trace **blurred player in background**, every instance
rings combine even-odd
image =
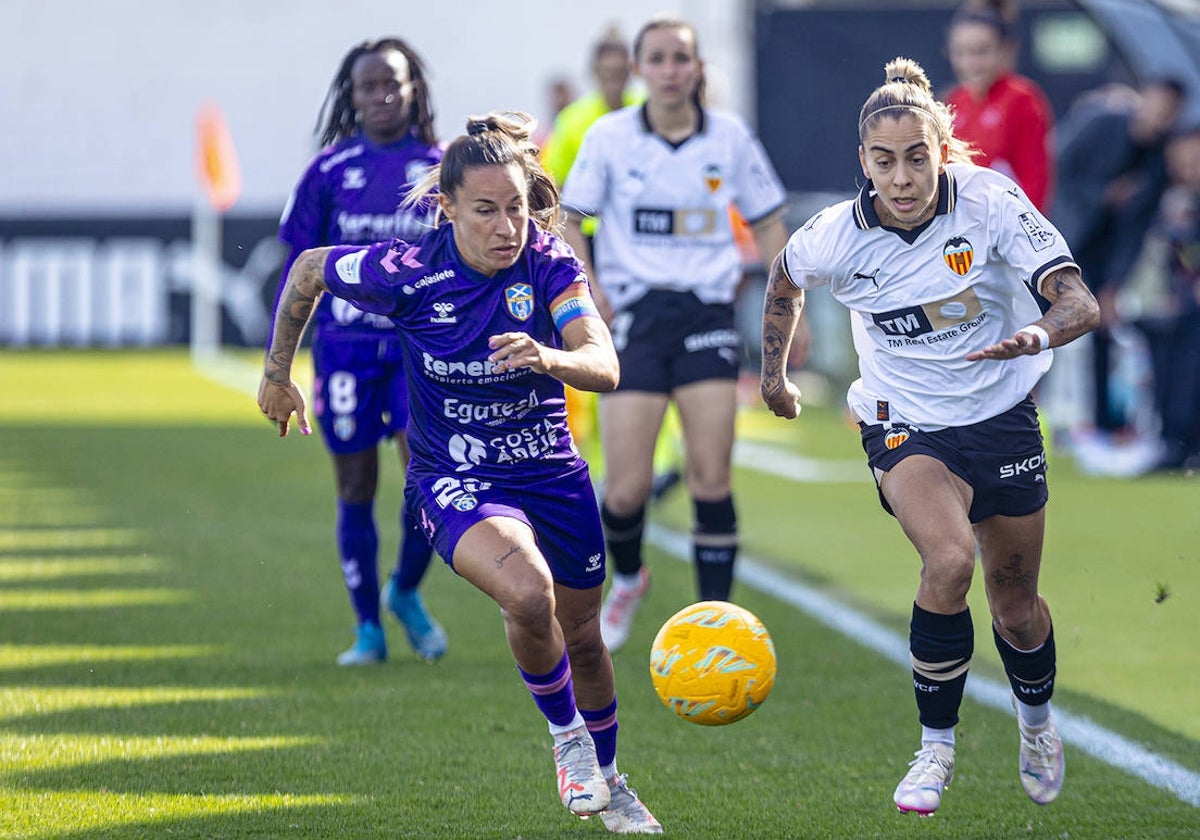
[[[296,258],[304,250],[322,245],[368,243],[399,236],[414,238],[428,226],[428,210],[400,205],[410,186],[442,158],[433,130],[434,119],[424,64],[403,40],[386,38],[357,45],[343,58],[318,119],[318,137],[324,148],[307,168],[284,211],[279,236],[291,249],[281,279],[280,291]],[[338,504],[336,538],[344,579],[357,619],[355,643],[336,659],[341,666],[384,662],[388,651],[381,621],[381,592],[377,568],[379,538],[374,513],[379,471],[378,444],[388,438],[395,442],[402,466],[408,464],[407,391],[400,361],[401,339],[393,323],[326,295],[317,309],[313,339],[314,412],[333,460]],[[403,625],[410,645],[420,657],[433,661],[445,654],[447,643],[443,630],[428,614],[416,589],[429,564],[432,550],[413,519],[401,513],[398,564],[382,590],[382,600]]]
[[[556,115],[550,136],[541,152],[543,164],[559,185],[564,184],[578,154],[584,135],[589,127],[603,115],[640,102],[642,98],[629,84],[631,71],[629,48],[617,30],[610,28],[592,48],[591,72],[596,85],[594,90],[575,99]]]
[[[850,311],[861,377],[850,386],[847,401],[861,428],[862,442],[884,508],[896,518],[923,561],[910,627],[912,676],[922,732],[921,747],[893,797],[898,809],[926,815],[937,810],[954,773],[955,728],[975,640],[966,599],[979,553],[996,646],[1011,687],[1018,718],[1020,780],[1029,798],[1042,805],[1056,799],[1064,780],[1063,750],[1049,710],[1057,668],[1050,610],[1038,591],[1048,493],[1043,442],[1030,390],[1051,365],[1051,348],[1074,340],[1098,324],[1099,310],[1063,238],[1008,177],[970,163],[970,148],[953,133],[949,109],[932,96],[924,69],[910,59],[898,58],[886,65],[885,83],[869,96],[859,114],[859,154],[865,182],[858,197],[824,209],[795,232],[772,269],[763,315],[762,397],[776,415],[791,419],[800,413],[799,391],[786,377],[785,360],[807,289],[823,286]],[[1052,303],[1043,315],[1033,295],[1036,291]]]
[[[729,600],[739,539],[731,483],[737,380],[743,347],[735,327],[733,299],[743,273],[728,210],[732,202],[749,221],[762,257],[771,260],[787,240],[782,218],[786,194],[759,141],[739,118],[704,107],[704,75],[694,26],[680,18],[656,17],[642,27],[634,42],[634,67],[647,86],[647,102],[601,117],[588,131],[564,190],[564,205],[570,210],[565,236],[580,256],[587,254],[581,226],[584,217],[599,216],[593,277],[597,285],[597,302],[610,322],[621,361],[621,382],[616,392],[601,397],[601,429],[606,465],[602,513],[608,547],[616,572],[600,619],[606,642],[613,651],[623,645],[650,580],[642,555],[644,515],[652,484],[654,443],[668,406],[673,400],[681,419],[685,449],[685,481],[694,505],[693,557],[700,600]]]
[[[977,149],[974,163],[1001,171],[1018,183],[1038,210],[1047,213],[1055,177],[1050,139],[1053,124],[1053,111],[1046,96],[1036,82],[1014,72],[1019,45],[1017,35],[1018,6],[1013,0],[968,0],[953,16],[947,36],[947,51],[958,83],[944,98],[953,111],[955,136]]]
[[[315,300],[323,292],[393,321],[404,336],[402,351],[410,389],[412,458],[405,498],[439,552],[457,573],[500,605],[508,643],[527,687],[552,733],[560,800],[581,817],[598,813],[605,827],[616,833],[661,833],[661,827],[616,770],[617,700],[613,670],[597,621],[605,572],[603,532],[587,464],[576,451],[567,428],[563,384],[586,390],[612,390],[620,375],[611,337],[594,304],[583,267],[552,232],[560,217],[558,188],[538,163],[524,115],[493,114],[468,121],[467,133],[450,143],[440,166],[412,194],[418,201],[436,186],[446,223],[410,242],[394,240],[363,248],[324,248],[303,253],[286,280],[258,404],[286,435],[292,412],[306,431],[304,397],[291,379],[292,360]]]
[[[574,87],[570,79],[565,76],[555,76],[548,81],[546,89],[547,102],[549,106],[549,120],[545,123],[539,121],[533,140],[540,150],[544,162],[554,122],[559,114],[576,99],[576,95]]]
[[[565,184],[587,130],[600,117],[624,107],[641,103],[644,96],[630,84],[631,71],[629,47],[616,28],[610,28],[592,48],[591,71],[597,88],[572,102],[557,115],[552,132],[542,150],[542,162],[560,186]],[[597,397],[594,393],[577,391],[567,387],[568,416],[573,436],[588,460],[594,476],[601,478],[603,474],[603,454],[598,437]],[[651,496],[661,499],[680,480],[678,419],[675,411],[668,411],[655,450],[655,475]],[[590,260],[598,219],[588,216],[581,224]]]

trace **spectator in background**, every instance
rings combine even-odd
[[[975,163],[1003,172],[1018,183],[1032,202],[1043,214],[1048,209],[1054,177],[1050,141],[1054,115],[1047,98],[1037,83],[1014,72],[1019,45],[1016,32],[1018,9],[1013,0],[973,0],[964,4],[952,18],[947,37],[947,51],[958,83],[943,99],[953,109],[955,135],[976,148]]]
[[[601,116],[640,101],[638,94],[629,87],[631,69],[629,47],[616,29],[609,29],[592,49],[591,72],[596,84],[594,90],[576,99],[557,113],[552,132],[542,151],[542,162],[558,184],[563,186],[572,167],[587,129]]]
[[[290,248],[277,294],[283,290],[291,266],[304,250],[323,245],[368,243],[396,236],[415,238],[431,221],[423,209],[399,206],[411,183],[442,158],[433,129],[434,117],[423,62],[405,42],[395,37],[357,45],[345,55],[329,89],[318,123],[319,141],[326,146],[309,165],[284,210],[279,236]],[[383,662],[387,656],[386,638],[380,621],[381,597],[377,567],[379,537],[373,512],[379,474],[378,445],[382,440],[394,440],[402,465],[408,464],[406,383],[400,359],[401,339],[392,322],[325,295],[317,307],[313,340],[314,412],[332,458],[337,490],[336,540],[344,579],[357,618],[356,641],[336,659],[341,666]],[[431,559],[431,548],[412,517],[401,513],[400,548],[396,568],[383,590],[383,601],[402,623],[415,653],[429,661],[442,657],[448,645],[442,628],[428,616],[417,589]]]
[[[1156,468],[1160,470],[1200,469],[1200,126],[1194,126],[1173,138],[1168,144],[1166,154],[1172,186],[1164,198],[1161,215],[1161,231],[1167,244],[1167,311],[1150,337],[1163,449]]]
[[[1099,433],[1122,431],[1128,423],[1110,395],[1110,376],[1115,360],[1112,332],[1118,321],[1116,296],[1139,256],[1168,181],[1164,147],[1184,101],[1184,87],[1176,79],[1162,78],[1147,80],[1135,91],[1119,85],[1088,94],[1073,106],[1057,130],[1058,185],[1051,218],[1070,245],[1087,283],[1101,305],[1101,324],[1092,334],[1093,425]]]
[[[540,121],[533,137],[533,141],[538,146],[543,162],[547,157],[552,128],[558,116],[575,98],[575,90],[570,80],[564,76],[558,76],[551,79],[547,86],[547,95],[550,108],[550,114],[548,120]]]

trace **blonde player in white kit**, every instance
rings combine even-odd
[[[893,797],[898,809],[928,815],[936,811],[954,773],[954,729],[973,652],[974,631],[966,600],[979,550],[996,645],[1011,685],[1018,718],[1020,781],[1032,801],[1046,805],[1060,793],[1065,767],[1060,739],[1049,714],[1056,662],[1050,610],[1038,591],[1047,499],[1045,454],[1031,391],[1051,363],[1051,347],[1068,343],[1096,326],[1100,312],[1061,236],[1008,177],[970,163],[971,150],[952,134],[951,111],[933,97],[922,67],[901,57],[886,65],[886,82],[869,96],[859,115],[860,159],[866,182],[857,198],[825,208],[794,233],[772,268],[764,308],[761,395],[775,414],[790,419],[800,414],[799,390],[785,376],[788,347],[808,289],[824,285],[849,309],[861,376],[847,393],[884,508],[894,515],[923,561],[910,630],[912,673],[922,732],[921,747]]]
[[[653,475],[653,447],[670,400],[678,408],[685,448],[685,482],[694,504],[693,556],[700,599],[729,600],[738,540],[731,481],[737,377],[743,348],[735,327],[733,300],[743,272],[728,209],[732,203],[750,223],[762,259],[768,264],[787,242],[782,217],[786,194],[760,143],[739,118],[703,107],[704,76],[694,26],[679,18],[657,17],[645,24],[634,39],[634,67],[647,86],[647,102],[603,116],[589,129],[564,187],[563,204],[570,212],[564,236],[582,258],[588,253],[579,226],[585,216],[602,218],[594,244],[595,264],[587,266],[598,305],[610,324],[620,358],[621,380],[617,390],[600,398],[600,423],[606,466],[602,513],[609,555],[616,569],[600,618],[608,649],[615,651],[627,640],[636,609],[650,584],[642,559],[643,523]]]

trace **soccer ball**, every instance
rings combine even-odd
[[[684,720],[703,725],[725,725],[745,718],[761,705],[772,690],[776,673],[776,658],[772,639],[761,621],[746,609],[726,601],[703,601],[685,607],[666,621],[655,637],[651,650],[650,673],[655,690],[664,705]]]

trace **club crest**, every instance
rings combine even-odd
[[[715,193],[720,187],[722,183],[722,176],[720,168],[715,164],[709,164],[704,168],[703,175],[705,183],[710,193]]]
[[[505,298],[508,311],[515,318],[521,321],[528,320],[533,311],[533,295],[532,288],[529,284],[519,283],[505,289]]]
[[[943,247],[943,257],[947,266],[959,276],[965,276],[969,271],[973,262],[973,247],[969,241],[961,237],[954,237],[946,242]]]

